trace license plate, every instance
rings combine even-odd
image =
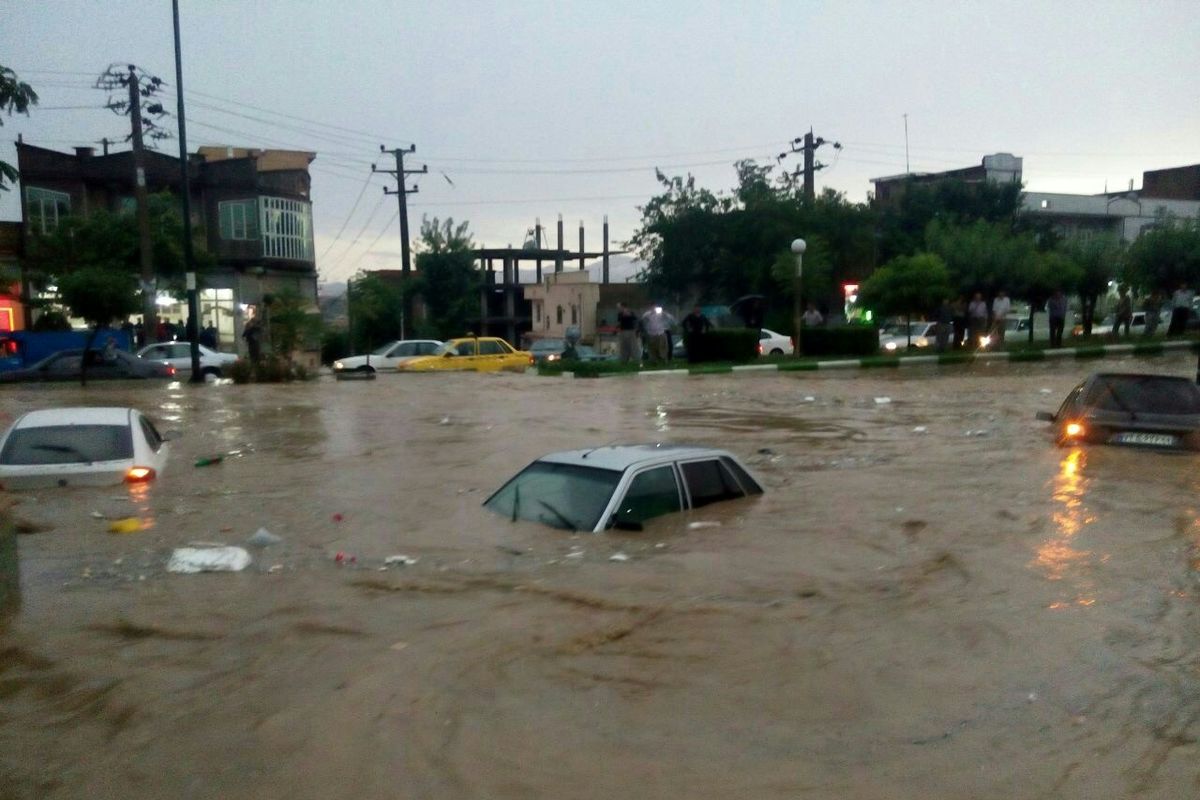
[[[1164,447],[1172,447],[1178,443],[1177,437],[1173,435],[1136,432],[1128,432],[1114,435],[1110,441],[1117,444],[1140,445]]]

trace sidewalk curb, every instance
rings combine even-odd
[[[778,371],[782,372],[851,369],[894,369],[913,366],[951,366],[968,365],[978,362],[1031,362],[1065,358],[1080,360],[1100,359],[1112,356],[1136,355],[1147,356],[1160,355],[1169,351],[1191,351],[1200,353],[1200,339],[1124,344],[1093,345],[1047,350],[985,352],[979,353],[952,353],[904,356],[874,356],[851,359],[837,359],[825,361],[798,361],[763,364],[698,366],[684,369],[650,370],[631,373],[615,373],[586,376],[582,378],[634,376],[642,377],[679,376]],[[574,372],[562,372],[561,377],[578,378]]]

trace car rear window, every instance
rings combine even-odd
[[[1177,415],[1200,415],[1200,388],[1188,380],[1168,377],[1146,376],[1100,376],[1091,387],[1084,401],[1085,405],[1098,409],[1130,413],[1143,413]]]
[[[0,453],[0,463],[8,465],[36,465],[86,463],[127,459],[133,457],[133,446],[130,427],[122,425],[70,425],[27,428],[20,428],[12,432]]]

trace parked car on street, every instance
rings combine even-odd
[[[0,440],[0,485],[6,490],[66,486],[96,486],[151,481],[162,473],[167,461],[168,444],[149,419],[134,408],[69,407],[28,412],[13,422]]]
[[[603,531],[612,527],[639,531],[645,521],[658,516],[763,492],[762,486],[730,452],[710,448],[680,445],[645,444],[600,447],[547,454],[529,465],[488,498],[483,506],[513,520],[525,519],[572,531]]]
[[[420,372],[454,370],[459,371],[524,371],[534,362],[530,352],[516,350],[506,340],[495,337],[471,337],[450,340],[437,347],[431,355],[414,358],[398,365],[398,372]]]
[[[333,369],[337,373],[354,371],[363,372],[394,371],[401,365],[415,358],[433,354],[443,343],[438,340],[395,340],[366,355],[347,356],[334,362]]]
[[[123,351],[112,352],[108,358],[102,350],[90,350],[87,354],[89,360],[86,375],[87,380],[166,378],[174,378],[178,371],[168,363],[142,359]],[[29,367],[0,373],[0,383],[80,380],[83,350],[65,350],[54,354]]]
[[[792,355],[794,351],[794,346],[791,338],[771,330],[763,328],[760,331],[758,350],[760,356]]]
[[[1133,312],[1129,331],[1131,335],[1143,335],[1146,330],[1146,321],[1147,315],[1145,311],[1138,310]],[[1110,314],[1099,323],[1093,327],[1093,335],[1100,334],[1111,334],[1115,321],[1115,315]],[[1160,313],[1156,333],[1166,334],[1170,323],[1171,313],[1169,309]],[[1119,333],[1124,334],[1124,326]]]
[[[1134,446],[1171,450],[1200,450],[1200,387],[1188,378],[1149,374],[1099,373],[1093,375],[1073,388],[1056,413],[1038,412],[1037,419],[1054,423],[1054,438],[1059,445],[1102,444]]]
[[[892,353],[906,350],[910,342],[914,348],[921,348],[932,347],[936,345],[937,322],[919,321],[909,323],[907,329],[904,323],[895,324],[880,329],[879,346],[884,353]]]
[[[565,341],[560,339],[543,339],[533,342],[528,351],[537,365],[562,361],[567,351],[567,345]],[[593,346],[579,344],[575,346],[574,360],[579,361],[607,361],[616,360],[616,355],[598,352]]]
[[[153,361],[166,362],[182,373],[190,373],[192,367],[190,342],[173,341],[154,344],[144,347],[137,352],[137,357]],[[224,370],[228,369],[239,358],[236,354],[220,352],[199,344],[201,374],[221,377]]]

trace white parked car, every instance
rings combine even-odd
[[[791,338],[768,329],[762,328],[760,332],[760,338],[758,350],[760,356],[779,355],[790,355],[794,353],[794,346]]]
[[[926,321],[910,322],[907,331],[903,323],[889,326],[881,330],[879,339],[880,349],[885,353],[902,352],[906,350],[910,341],[913,347],[918,348],[932,347],[936,345],[937,323]]]
[[[368,355],[349,356],[335,361],[333,365],[335,372],[363,372],[396,371],[399,366],[415,358],[432,355],[444,342],[436,340],[397,340],[384,345]]]
[[[133,408],[67,407],[28,412],[13,422],[0,441],[0,486],[6,490],[39,488],[57,486],[96,486],[151,481],[162,473],[167,461],[168,445],[148,418]]]
[[[192,367],[190,343],[183,341],[172,341],[148,345],[137,351],[137,355],[144,359],[168,363],[178,371],[190,373]],[[199,344],[201,374],[206,375],[211,374],[221,378],[223,371],[239,359],[236,354],[219,352]]]

